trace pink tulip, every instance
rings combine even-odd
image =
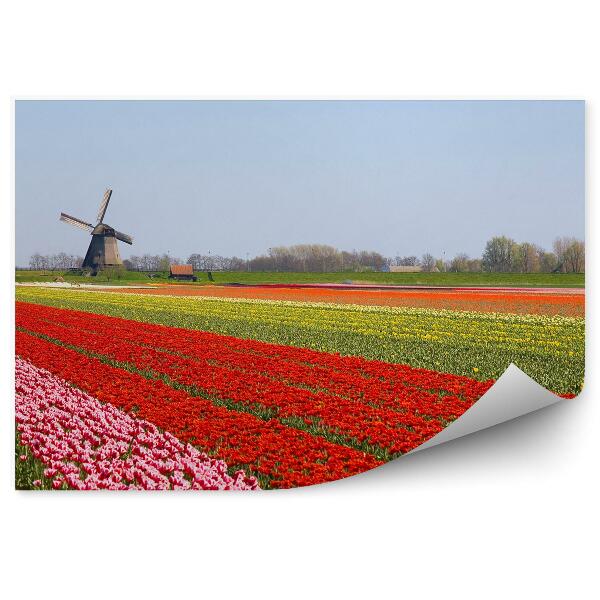
[[[170,433],[161,433],[153,423],[130,416],[109,404],[104,404],[60,379],[18,357],[16,363],[16,420],[21,443],[30,449],[33,456],[44,464],[44,477],[51,480],[53,489],[61,489],[65,483],[70,489],[157,489],[219,489],[250,490],[259,488],[256,479],[239,470],[232,478],[227,472],[227,466],[223,461],[211,458],[189,444],[184,445]],[[41,486],[41,479],[32,483],[36,487]],[[19,456],[20,460],[27,460],[26,454]]]

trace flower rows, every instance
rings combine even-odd
[[[584,322],[582,318],[555,316],[506,314],[388,307],[211,298],[186,298],[34,288],[18,288],[17,299],[126,318],[146,322],[206,331],[298,347],[357,356],[475,378],[484,381],[498,378],[512,361],[548,389],[563,394],[577,394],[582,387],[584,371]]]
[[[153,423],[162,430],[170,433],[185,443],[190,443],[223,460],[232,468],[244,468],[247,473],[257,475],[262,487],[294,487],[335,480],[360,473],[379,465],[382,461],[369,454],[284,425],[276,419],[264,419],[248,413],[228,409],[210,400],[170,386],[160,379],[149,379],[139,374],[109,365],[100,360],[22,332],[16,331],[16,351],[19,356],[71,383],[99,400]]]
[[[433,417],[451,420],[459,416],[488,389],[491,382],[485,384],[459,377],[416,371],[411,381],[429,389],[440,383],[445,394],[436,394],[408,385],[413,370],[363,361],[363,367],[373,374],[367,378],[360,369],[337,371],[319,367],[319,363],[330,356],[310,351],[301,353],[306,364],[285,361],[286,348],[209,334],[142,324],[110,317],[93,317],[85,313],[18,303],[17,308],[17,325],[25,330],[46,335],[58,341],[132,366],[141,371],[167,375],[171,381],[191,387],[207,396],[216,396],[253,409],[265,409],[280,420],[298,419],[350,440],[378,447],[392,454],[406,452],[442,430],[444,422]],[[448,388],[461,391],[467,399],[451,395]],[[260,354],[278,352],[277,356],[265,357]],[[339,359],[347,364],[355,359]]]
[[[125,319],[101,316],[92,316],[86,312],[56,309],[41,305],[17,303],[17,318],[41,321],[42,325],[52,323],[89,332],[107,334],[143,346],[149,346],[183,355],[190,355],[211,365],[217,362],[230,365],[237,369],[267,372],[273,377],[280,377],[304,385],[329,389],[341,395],[366,397],[369,402],[381,401],[381,394],[385,394],[386,384],[393,383],[394,392],[401,395],[414,388],[425,389],[435,388],[449,394],[456,394],[467,400],[477,400],[488,388],[490,384],[478,382],[466,377],[456,376],[400,365],[368,360],[361,357],[350,357],[316,351],[241,339],[205,332],[142,323]]]
[[[246,298],[326,303],[427,308],[481,312],[491,312],[525,314],[558,315],[576,317],[584,317],[585,295],[560,292],[547,293],[536,291],[492,291],[483,289],[475,291],[415,290],[348,290],[313,288],[296,288],[184,286],[165,285],[148,289],[131,289],[131,293],[153,295]],[[124,293],[129,290],[118,289],[114,292]]]
[[[249,490],[258,488],[257,480],[239,471],[230,477],[223,461],[210,458],[189,444],[184,445],[170,433],[161,433],[156,426],[142,419],[133,418],[109,404],[104,404],[80,390],[72,388],[64,381],[18,357],[16,361],[16,422],[21,444],[30,450],[35,458],[45,464],[44,477],[50,479],[55,490],[65,487],[81,490],[109,489],[114,490],[140,489],[149,490],[182,489]]]

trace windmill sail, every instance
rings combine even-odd
[[[102,224],[112,193],[112,189],[107,189],[103,197],[99,210],[97,217],[97,222]]]
[[[93,225],[84,221],[61,212],[60,220],[67,223],[84,230],[90,233],[93,229]]]
[[[115,230],[115,237],[119,240],[131,245],[133,242],[133,238],[130,236],[121,232]]]

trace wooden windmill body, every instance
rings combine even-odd
[[[132,237],[118,231],[103,222],[104,217],[113,191],[108,189],[105,193],[98,212],[96,226],[92,224],[71,216],[65,213],[61,213],[60,220],[85,230],[93,236],[82,264],[82,268],[91,270],[94,274],[103,269],[123,267],[123,264],[119,252],[117,239],[131,245],[133,241]]]

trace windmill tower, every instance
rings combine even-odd
[[[133,241],[132,237],[116,230],[103,222],[104,217],[113,191],[109,189],[104,194],[97,217],[97,222],[96,226],[61,212],[60,220],[80,228],[91,234],[92,238],[82,265],[82,269],[91,269],[95,275],[101,269],[123,266],[119,253],[117,239],[131,245]]]

